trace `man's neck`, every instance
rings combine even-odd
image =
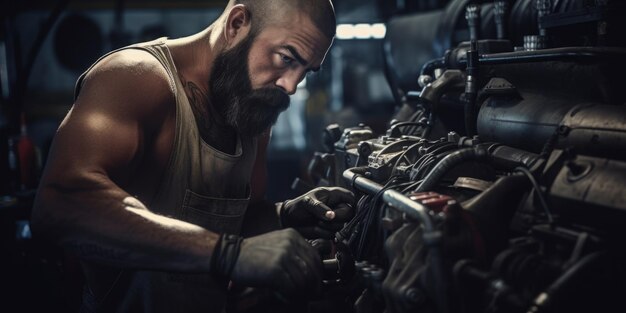
[[[208,92],[208,81],[215,56],[220,49],[217,31],[213,25],[203,31],[191,36],[169,41],[168,46],[172,53],[181,81],[195,117],[199,131],[204,141],[218,150],[228,153],[233,154],[236,148],[237,136],[235,130],[224,123],[223,118],[209,101]]]
[[[170,40],[167,43],[179,73],[185,76],[189,81],[198,82],[197,86],[206,94],[208,94],[208,78],[210,74],[215,57],[219,54],[219,42],[213,43],[211,38],[214,37],[214,30],[212,25],[206,29],[196,34],[186,37]]]

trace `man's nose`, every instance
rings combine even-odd
[[[298,85],[300,81],[300,77],[299,75],[289,74],[286,73],[278,78],[276,81],[276,86],[280,88],[286,93],[289,95],[293,95],[296,91],[297,89],[297,85]]]

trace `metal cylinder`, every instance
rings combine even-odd
[[[606,157],[615,159],[626,160],[626,153],[618,148],[626,146],[626,106],[605,105],[591,104],[581,104],[571,109],[565,116],[559,127],[562,133],[557,143],[557,147],[564,148],[573,148],[576,152],[592,156]]]
[[[615,148],[626,145],[626,107],[587,102],[574,103],[570,100],[548,98],[535,94],[525,94],[523,100],[515,100],[493,97],[486,100],[478,113],[478,133],[483,141],[493,141],[538,153],[554,133],[558,134],[557,148],[570,148],[577,152],[587,155],[611,157],[617,159],[626,160],[626,154]]]
[[[478,115],[477,130],[482,141],[493,141],[538,153],[540,152],[544,144],[557,129],[564,116],[575,104],[560,99],[545,97],[539,94],[525,94],[523,99],[510,99],[495,97],[488,98],[482,105]]]

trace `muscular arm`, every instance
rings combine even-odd
[[[58,242],[76,252],[79,257],[111,265],[135,268],[180,271],[208,271],[212,252],[218,235],[195,225],[152,213],[138,200],[121,188],[132,176],[138,164],[146,158],[144,148],[155,143],[163,131],[162,125],[174,106],[174,98],[167,75],[156,59],[141,51],[127,50],[113,55],[104,60],[87,76],[79,97],[61,125],[54,140],[33,209],[32,221],[35,234]]]

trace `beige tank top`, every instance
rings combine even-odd
[[[110,52],[99,59],[94,65],[107,56],[123,49],[140,49],[153,55],[167,70],[172,90],[176,98],[176,121],[175,138],[169,160],[155,196],[147,204],[149,209],[158,214],[172,217],[198,225],[217,233],[239,234],[250,196],[250,183],[252,170],[256,156],[257,138],[238,138],[235,153],[231,155],[218,150],[203,141],[198,130],[194,115],[166,43],[166,37],[153,41],[129,46]],[[223,308],[225,297],[225,286],[215,281],[207,274],[188,274],[146,271],[133,271],[86,264],[85,270],[89,277],[83,298],[83,311],[154,312],[220,312]],[[75,93],[77,98],[84,77],[91,67],[77,81]]]
[[[240,231],[242,219],[249,201],[251,172],[256,158],[257,143],[255,138],[242,138],[238,136],[235,153],[231,155],[220,151],[205,143],[201,137],[189,102],[169,51],[163,38],[154,42],[142,45],[148,51],[156,57],[165,67],[174,83],[174,93],[176,97],[176,134],[171,156],[159,189],[155,197],[149,204],[151,209],[161,214],[170,215],[220,233],[224,232],[238,234]]]
[[[138,49],[149,52],[164,66],[168,73],[172,90],[176,98],[176,123],[175,138],[168,164],[165,170],[159,187],[154,198],[147,203],[149,209],[156,213],[181,219],[204,227],[215,232],[239,233],[242,219],[249,201],[251,172],[256,158],[257,138],[242,138],[238,136],[235,153],[231,155],[213,148],[202,139],[198,130],[194,115],[169,50],[165,44],[167,38],[161,38],[153,41],[134,45],[113,51],[100,59],[123,49]],[[84,74],[77,81],[76,96],[80,90]]]

